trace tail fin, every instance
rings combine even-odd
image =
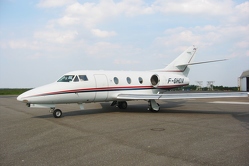
[[[187,77],[190,70],[189,65],[193,65],[207,63],[222,61],[226,60],[228,59],[211,60],[210,61],[194,62],[191,63],[191,62],[193,59],[197,49],[197,47],[193,46],[191,46],[180,55],[173,61],[167,66],[163,69],[159,70],[156,71],[171,72],[180,72]]]
[[[163,71],[170,72],[183,72],[184,75],[187,76],[189,72],[189,68],[188,66],[193,58],[196,52],[197,48],[198,47],[192,46],[190,47],[181,54],[173,61],[167,66],[163,69]]]

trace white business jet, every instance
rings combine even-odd
[[[156,112],[160,111],[160,107],[156,100],[199,98],[235,97],[248,97],[247,93],[179,93],[169,94],[165,93],[167,90],[188,85],[189,81],[188,75],[189,71],[189,65],[190,65],[220,61],[222,60],[207,61],[203,62],[191,63],[197,49],[194,45],[185,51],[171,63],[163,69],[151,71],[97,71],[90,71],[86,70],[69,72],[64,75],[56,82],[30,90],[17,97],[17,100],[26,103],[28,107],[50,108],[55,118],[59,118],[63,115],[61,109],[56,109],[55,104],[78,103],[81,109],[84,110],[83,103],[102,102],[112,101],[111,106],[116,106],[122,109],[127,109],[127,101],[134,100],[145,100],[149,103],[148,110]]]

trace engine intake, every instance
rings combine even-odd
[[[160,80],[158,75],[154,74],[155,75],[152,75],[150,80],[152,85],[155,87],[159,84]]]

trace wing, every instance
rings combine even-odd
[[[227,93],[178,93],[160,94],[119,94],[117,97],[117,99],[124,100],[159,100],[176,99],[185,99],[204,98],[217,98],[236,97],[248,97],[248,93],[244,92],[231,92]]]

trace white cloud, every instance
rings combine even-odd
[[[121,65],[125,65],[138,64],[141,62],[134,60],[120,59],[116,59],[115,61],[114,59],[114,64]]]
[[[78,33],[77,31],[58,31],[52,30],[48,30],[46,31],[38,31],[34,33],[34,38],[44,40],[42,41],[46,41],[54,43],[67,43],[72,41],[77,37]]]
[[[91,31],[94,36],[101,37],[102,38],[115,36],[116,34],[116,32],[112,31],[104,31],[97,29],[92,29]]]
[[[246,54],[249,50],[249,45],[248,41],[249,35],[249,24],[245,26],[241,25],[237,25],[223,26],[222,25],[216,26],[211,25],[203,26],[199,26],[190,28],[182,27],[173,28],[165,30],[164,35],[156,38],[153,45],[162,51],[162,49],[168,50],[170,49],[176,52],[183,51],[188,46],[192,45],[192,44],[207,50],[210,52],[216,52],[215,54],[209,55],[216,59],[215,55],[216,56],[227,57],[239,57],[248,56]],[[217,49],[222,47],[226,49],[221,52],[217,53]],[[162,55],[158,54],[157,57],[162,57]],[[166,52],[163,56],[168,56]],[[212,48],[212,50],[209,49]]]
[[[100,29],[96,28],[102,23],[110,22],[114,19],[117,19],[121,16],[135,17],[135,16],[161,13],[166,14],[175,14],[175,16],[184,14],[191,15],[207,17],[211,16],[216,17],[218,16],[222,18],[220,21],[227,24],[228,20],[231,24],[240,21],[241,19],[246,20],[246,16],[248,15],[249,2],[242,3],[236,6],[233,1],[221,0],[223,1],[207,0],[190,0],[192,1],[184,0],[170,1],[158,0],[151,3],[147,3],[141,0],[124,0],[117,2],[110,0],[104,0],[97,2],[86,2],[82,3],[66,0],[59,3],[68,4],[65,10],[61,17],[50,21],[48,27],[55,27],[55,24],[57,24],[64,27],[69,26],[71,27],[76,26],[83,26],[89,30],[94,29]],[[45,4],[47,3],[52,5],[55,1],[40,1]],[[98,36],[98,32],[91,31],[93,34]]]
[[[249,36],[249,25],[245,26],[236,25],[232,26],[214,26],[209,25],[201,27],[199,26],[191,28],[177,28],[164,31],[166,36],[170,36],[173,41],[177,42],[181,41],[192,42],[199,42],[203,45],[205,45],[208,43],[232,42],[236,42],[238,39],[242,39],[246,40]],[[230,39],[232,40],[227,40]]]
[[[67,5],[71,3],[75,2],[75,0],[42,0],[36,5],[39,7],[44,8],[59,7]]]
[[[186,50],[186,45],[193,45],[193,44],[198,46],[201,45],[202,41],[202,37],[201,34],[198,33],[192,29],[190,28],[178,27],[176,28],[168,29],[164,32],[164,36],[157,37],[154,42],[154,45],[161,45],[162,47],[166,47],[166,49],[172,49],[176,52],[183,51],[185,48]]]
[[[242,3],[236,6],[235,7],[233,14],[231,17],[231,19],[230,19],[232,23],[236,23],[240,22],[242,24],[248,24],[249,22],[249,2],[245,2],[243,3]]]
[[[249,57],[249,51],[248,49],[245,53],[246,56]]]
[[[112,0],[104,0],[94,3],[84,2],[82,4],[76,1],[72,0],[53,1],[43,0],[38,4],[47,7],[51,7],[53,6],[68,5],[60,18],[48,21],[47,29],[40,31],[34,32],[34,38],[41,43],[45,41],[51,43],[66,44],[74,45],[74,48],[83,46],[76,43],[75,40],[78,37],[85,40],[92,40],[90,34],[98,37],[103,40],[104,38],[118,36],[115,31],[97,29],[100,23],[108,21],[113,18],[118,18],[122,15],[127,16],[131,16],[144,15],[163,12],[164,13],[193,14],[200,13],[208,15],[221,15],[226,14],[229,16],[233,15],[233,17],[238,18],[244,13],[244,14],[248,12],[249,2],[242,3],[236,6],[232,1],[223,1],[205,0],[201,1],[197,0],[193,0],[189,1],[185,0],[179,0],[171,2],[160,0],[150,3],[146,3],[141,0],[125,0],[116,2]],[[234,41],[234,47],[245,45],[248,36],[249,30],[248,26],[228,24],[220,25],[209,25],[190,27],[176,27],[165,30],[164,35],[155,37],[154,44],[161,46],[163,45],[166,49],[173,47],[175,51],[182,50],[187,45],[210,46],[224,42],[230,41]],[[95,51],[90,51],[87,49],[90,54],[94,54],[98,51],[102,52],[103,50],[94,47],[104,45],[111,49],[115,49],[117,45],[101,41],[93,41],[96,43],[88,48],[95,48]],[[24,42],[12,42],[8,44],[11,48],[24,47],[29,48],[30,46]],[[241,37],[242,41],[237,41],[237,38]],[[1,44],[1,47],[6,47],[6,44]],[[84,28],[80,28],[83,24]]]
[[[80,23],[80,19],[76,17],[71,17],[73,16],[69,17],[71,16],[63,16],[63,17],[58,19],[57,21],[59,25],[64,26],[72,25],[76,25]],[[52,23],[54,23],[53,21]]]
[[[122,1],[116,4],[116,8],[122,13],[123,13],[128,16],[134,16],[139,15],[150,14],[154,13],[153,7],[151,5],[147,5],[144,1],[140,0],[126,0]]]
[[[240,12],[248,16],[249,12],[249,2],[246,2],[242,3],[236,6],[235,9]]]
[[[236,46],[239,48],[249,48],[249,41],[238,41],[240,42],[236,43]],[[248,51],[249,51],[249,50],[248,49]]]
[[[116,55],[114,54],[120,51],[118,50],[122,47],[117,44],[113,44],[108,42],[98,42],[92,45],[85,45],[84,50],[86,53],[86,55],[96,57],[103,58],[110,57]]]
[[[171,1],[157,0],[154,4],[154,9],[164,13],[174,13],[181,14],[179,13],[190,14],[197,14],[216,15],[224,15],[231,12],[232,8],[232,3],[231,1],[227,1],[205,0],[179,0]]]
[[[8,42],[9,47],[12,49],[20,49],[27,48],[29,46],[27,42],[28,41],[20,40],[12,40]]]
[[[75,21],[74,24],[81,24],[89,28],[93,27],[99,23],[102,22],[108,18],[109,20],[111,17],[115,17],[119,12],[117,8],[115,6],[114,2],[110,1],[102,1],[99,3],[89,3],[87,2],[83,4],[81,4],[77,2],[73,4],[68,6],[65,11],[65,15],[61,18],[58,20],[64,20],[65,22],[68,20],[71,22],[69,23],[74,23],[70,20],[77,20],[77,22]],[[67,20],[64,19],[67,18]]]
[[[13,39],[8,41],[2,42],[0,44],[1,48],[6,49],[10,48],[11,49],[26,49],[35,50],[39,49],[39,42],[35,41],[33,41],[25,39],[17,39],[13,40]]]
[[[105,0],[107,1],[101,1],[98,3],[92,3],[86,2],[82,4],[78,2],[76,2],[72,4],[67,7],[63,16],[57,20],[59,24],[63,26],[70,25],[75,24],[73,25],[80,24],[81,24],[90,29],[94,27],[100,23],[107,21],[110,21],[111,19],[121,15],[132,16],[140,15],[145,14],[149,14],[153,13],[153,11],[152,7],[147,5],[141,0],[127,0],[116,3],[114,1],[110,0]]]

